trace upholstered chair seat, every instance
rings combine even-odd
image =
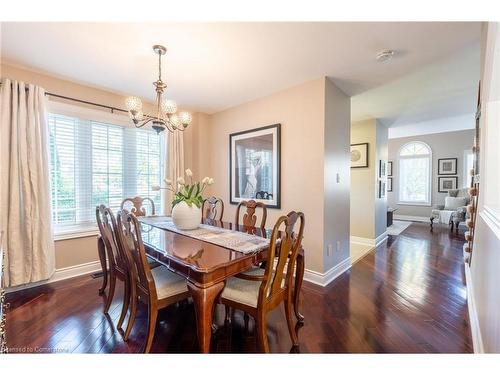
[[[181,293],[188,292],[186,281],[184,278],[169,270],[164,267],[158,267],[151,270],[154,281],[156,287],[156,291],[159,299],[171,297]]]

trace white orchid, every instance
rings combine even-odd
[[[209,180],[209,177],[204,177],[202,181],[203,184],[208,184]]]
[[[208,186],[209,185],[215,184],[213,183],[215,182],[213,178],[210,178],[208,182]]]
[[[185,181],[183,177],[178,177],[177,182],[177,183],[181,185],[185,185]]]
[[[164,181],[167,186],[171,186],[172,184],[172,180],[171,180],[167,178],[165,178]]]
[[[192,177],[193,175],[193,173],[192,172],[189,168],[185,170],[185,172],[188,177]]]
[[[151,188],[153,191],[160,191],[161,187],[158,185],[152,185]]]

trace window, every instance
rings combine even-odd
[[[422,205],[431,205],[431,183],[432,155],[430,147],[426,144],[422,142],[411,142],[401,147],[399,155],[399,203],[405,204]]]
[[[101,204],[106,204],[114,211],[118,210],[124,198],[138,195],[152,198],[159,210],[161,205],[161,196],[159,192],[150,190],[152,185],[160,184],[162,167],[162,140],[153,130],[136,129],[114,124],[85,120],[75,117],[49,113],[49,130],[52,219],[56,233],[88,230],[95,227],[95,206]]]

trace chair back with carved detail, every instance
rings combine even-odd
[[[265,228],[266,221],[267,217],[267,209],[265,204],[252,200],[247,201],[242,201],[238,204],[236,212],[235,223],[236,228],[238,228],[240,224],[241,207],[245,207],[245,211],[243,215],[241,224],[247,232],[251,233],[256,227],[261,229]],[[262,212],[260,220],[259,221],[256,213],[258,207]]]
[[[96,206],[96,219],[102,240],[104,244],[110,268],[110,272],[119,272],[123,275],[127,275],[129,265],[127,257],[123,252],[119,244],[116,231],[117,225],[116,220],[110,208],[109,208],[104,205]]]
[[[135,214],[123,209],[118,212],[117,218],[118,234],[121,246],[130,256],[130,271],[131,283],[135,284],[140,295],[149,296],[154,299],[158,299],[155,285],[151,270],[148,264],[147,258],[141,234],[141,226]]]
[[[213,196],[208,198],[203,201],[202,210],[203,218],[211,220],[222,221],[224,209],[224,204],[222,199]]]
[[[142,216],[155,215],[155,206],[154,201],[150,198],[145,196],[145,198],[138,196],[131,198],[125,198],[122,202],[120,207],[122,210],[125,209],[132,213],[136,216]],[[145,201],[147,203],[145,206]]]
[[[269,303],[275,305],[283,300],[288,294],[288,298],[291,298],[292,286],[292,281],[297,257],[300,250],[303,236],[305,221],[304,213],[292,211],[288,215],[280,217],[274,226],[270,241],[270,244],[264,277],[259,290],[259,305]],[[298,229],[294,228],[298,225]]]

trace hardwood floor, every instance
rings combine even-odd
[[[428,224],[414,223],[399,236],[393,237],[356,263],[351,270],[340,276],[325,289],[304,282],[302,310],[306,318],[304,326],[298,329],[301,352],[344,353],[419,353],[428,352],[467,353],[472,351],[462,257],[463,232],[451,234],[447,227],[436,225],[431,234]],[[103,297],[97,295],[102,280],[85,276],[8,294],[7,301],[11,305],[7,313],[7,341],[11,352],[26,352],[129,353],[140,352],[144,343],[147,324],[147,309],[142,305],[130,338],[126,344],[115,328],[120,312],[123,289],[119,283],[109,317],[103,316]],[[161,312],[152,351],[164,353],[198,353],[193,304],[172,306]],[[218,305],[215,317],[218,328],[212,339],[212,352],[257,352],[253,321],[245,332],[242,313],[236,312],[231,326],[223,326],[224,310]],[[291,345],[282,308],[270,313],[268,324],[268,336],[271,352],[290,352]]]

